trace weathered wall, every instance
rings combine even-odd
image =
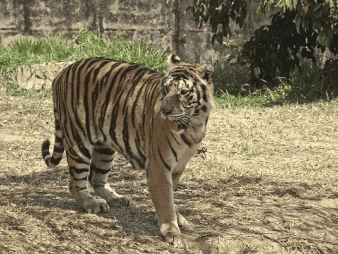
[[[178,1],[180,13],[180,38],[179,42],[183,42],[183,44],[179,44],[180,52],[184,52],[185,59],[199,62],[214,61],[231,52],[229,49],[225,49],[224,46],[219,45],[216,40],[214,45],[211,45],[211,38],[212,36],[210,24],[204,24],[200,30],[193,20],[192,14],[191,12],[185,13],[184,12],[189,5],[192,5],[192,0],[187,1]],[[242,29],[234,22],[230,21],[230,26],[232,34],[232,38],[224,38],[224,41],[231,40],[232,42],[243,41],[248,41],[258,27],[269,24],[271,21],[269,17],[272,13],[277,13],[275,11],[268,15],[265,15],[257,13],[258,4],[260,0],[246,0],[248,9],[247,11],[248,15],[246,20]],[[220,24],[218,29],[221,29]]]
[[[145,1],[125,0],[74,0],[70,1],[60,0],[0,0],[0,36],[4,38],[18,34],[31,35],[43,35],[47,32],[63,32],[71,37],[82,28],[86,26],[99,33],[105,32],[110,34],[117,30],[124,30],[126,38],[137,41],[146,41],[160,49],[166,49],[171,46],[171,39],[173,28],[173,16],[170,9],[165,0],[149,0]]]
[[[5,43],[13,39],[17,35],[32,36],[43,35],[49,32],[63,32],[71,38],[82,28],[87,26],[100,34],[112,34],[119,29],[123,31],[122,36],[127,39],[140,42],[145,41],[150,45],[161,51],[175,49],[182,59],[194,62],[206,62],[217,59],[226,53],[223,47],[217,44],[211,45],[211,28],[205,25],[199,30],[192,18],[192,13],[183,13],[189,4],[191,6],[192,0],[183,1],[174,0],[169,6],[166,0],[76,0],[69,1],[64,0],[0,0],[0,37]],[[234,41],[248,39],[256,27],[267,23],[270,19],[256,13],[257,6],[259,0],[248,0],[248,20],[245,24],[244,29],[240,30],[235,24],[231,25]]]

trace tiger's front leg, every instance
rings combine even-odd
[[[184,165],[174,173],[172,174],[173,190],[175,190],[177,186],[179,180],[182,175],[183,172],[185,168],[185,165]],[[181,228],[186,229],[191,229],[191,227],[190,225],[182,215],[176,210],[176,212],[178,224]]]
[[[157,214],[158,222],[161,234],[162,234],[167,242],[172,243],[175,247],[189,248],[189,242],[185,239],[181,233],[178,225],[177,216],[174,204],[173,191],[173,183],[171,173],[163,164],[154,159],[146,162],[146,166],[148,186],[149,191]]]

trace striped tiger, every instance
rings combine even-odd
[[[170,55],[167,60],[169,72],[164,75],[138,64],[104,58],[92,58],[76,62],[64,69],[55,79],[52,84],[55,122],[55,142],[53,154],[49,152],[50,141],[46,139],[42,144],[42,155],[48,167],[55,167],[61,161],[65,149],[70,173],[69,188],[79,206],[89,213],[107,212],[110,206],[129,206],[132,198],[117,194],[107,183],[108,173],[112,168],[115,152],[121,153],[135,169],[145,169],[149,192],[155,208],[160,230],[166,241],[179,247],[188,247],[189,243],[180,232],[179,225],[183,227],[190,225],[174,206],[173,192],[190,158],[197,152],[199,144],[205,135],[209,114],[214,105],[213,95],[214,91],[211,77],[214,70],[211,65],[201,64],[192,64],[182,61],[178,56]],[[88,180],[97,195],[105,200],[95,199],[87,190]]]

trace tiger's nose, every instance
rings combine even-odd
[[[172,113],[173,107],[176,100],[177,100],[177,96],[173,96],[169,98],[168,98],[163,102],[161,111],[163,112],[161,113],[168,115]]]
[[[171,108],[169,108],[165,107],[167,108],[162,108],[162,113],[165,113],[163,114],[168,115],[172,113],[172,112]]]

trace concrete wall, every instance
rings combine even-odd
[[[82,28],[86,26],[100,34],[113,34],[118,30],[123,30],[122,36],[129,40],[140,42],[145,41],[150,45],[161,51],[175,49],[183,60],[194,62],[204,62],[215,61],[228,52],[215,41],[215,45],[211,45],[211,28],[205,24],[200,30],[193,21],[191,12],[185,14],[185,9],[192,4],[192,0],[174,0],[168,5],[166,0],[69,0],[0,0],[0,39],[6,44],[21,35],[26,36],[41,36],[49,32],[61,32],[67,34],[71,39]],[[249,39],[256,27],[269,22],[269,18],[256,13],[259,0],[247,0],[249,8],[248,13],[250,17],[241,31],[235,24],[231,25],[233,36],[232,41]]]

